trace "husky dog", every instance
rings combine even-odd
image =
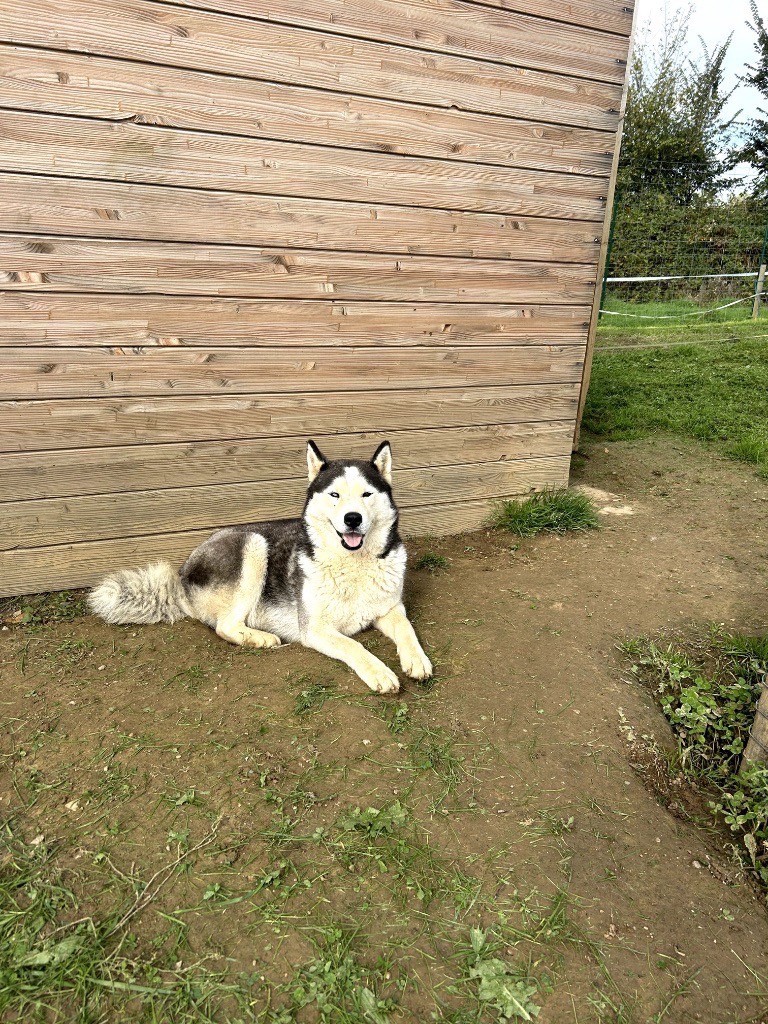
[[[427,679],[433,670],[406,615],[402,599],[407,554],[398,533],[398,515],[391,489],[392,456],[389,442],[383,442],[368,460],[327,460],[313,441],[308,441],[307,456],[309,487],[301,518],[234,526],[218,531],[194,550],[178,573],[165,561],[141,569],[120,571],[106,578],[88,595],[91,609],[110,623],[152,623],[193,617],[212,627],[220,637],[235,644],[267,648],[296,640],[346,664],[375,692],[398,692],[399,677],[351,636],[373,625],[395,643],[403,671],[414,679]]]

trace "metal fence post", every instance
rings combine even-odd
[[[768,251],[768,227],[767,225],[764,237],[764,241],[761,255],[760,264],[753,302],[752,319],[757,319],[759,315],[761,301],[764,290],[766,275],[766,258]]]

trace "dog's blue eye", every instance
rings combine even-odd
[[[329,496],[335,499],[339,499],[340,495],[336,492],[330,492]]]
[[[362,497],[365,498],[370,497],[372,493],[373,492],[363,492]]]

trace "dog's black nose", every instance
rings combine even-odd
[[[363,517],[359,512],[347,512],[344,516],[344,522],[346,526],[350,528],[350,530],[356,530],[361,525]]]

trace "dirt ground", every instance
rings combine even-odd
[[[205,842],[130,924],[145,957],[161,956],[168,916],[185,921],[187,945],[172,957],[250,973],[262,999],[290,1000],[289,987],[334,921],[353,927],[356,962],[379,996],[393,999],[392,1021],[499,1021],[464,967],[471,926],[495,930],[502,959],[534,980],[540,1022],[740,1022],[768,1020],[768,916],[765,903],[739,874],[716,833],[675,816],[659,803],[630,764],[622,716],[639,734],[653,732],[665,744],[669,733],[648,695],[630,677],[617,641],[669,629],[692,630],[711,622],[765,632],[768,615],[768,485],[747,468],[677,442],[587,443],[574,465],[574,481],[614,493],[634,514],[605,514],[600,532],[520,541],[494,531],[411,543],[413,561],[428,550],[448,559],[446,570],[411,572],[409,603],[415,623],[439,671],[430,690],[407,682],[397,699],[371,696],[348,670],[295,645],[267,653],[234,651],[199,624],[114,629],[87,616],[43,625],[11,626],[1,634],[3,716],[12,726],[4,738],[0,806],[22,843],[45,843],[55,854],[87,914],[107,914],[121,898],[121,877],[147,879],[190,843]],[[395,807],[389,832],[351,823],[350,812]],[[365,641],[396,668],[388,642],[371,635]]]

